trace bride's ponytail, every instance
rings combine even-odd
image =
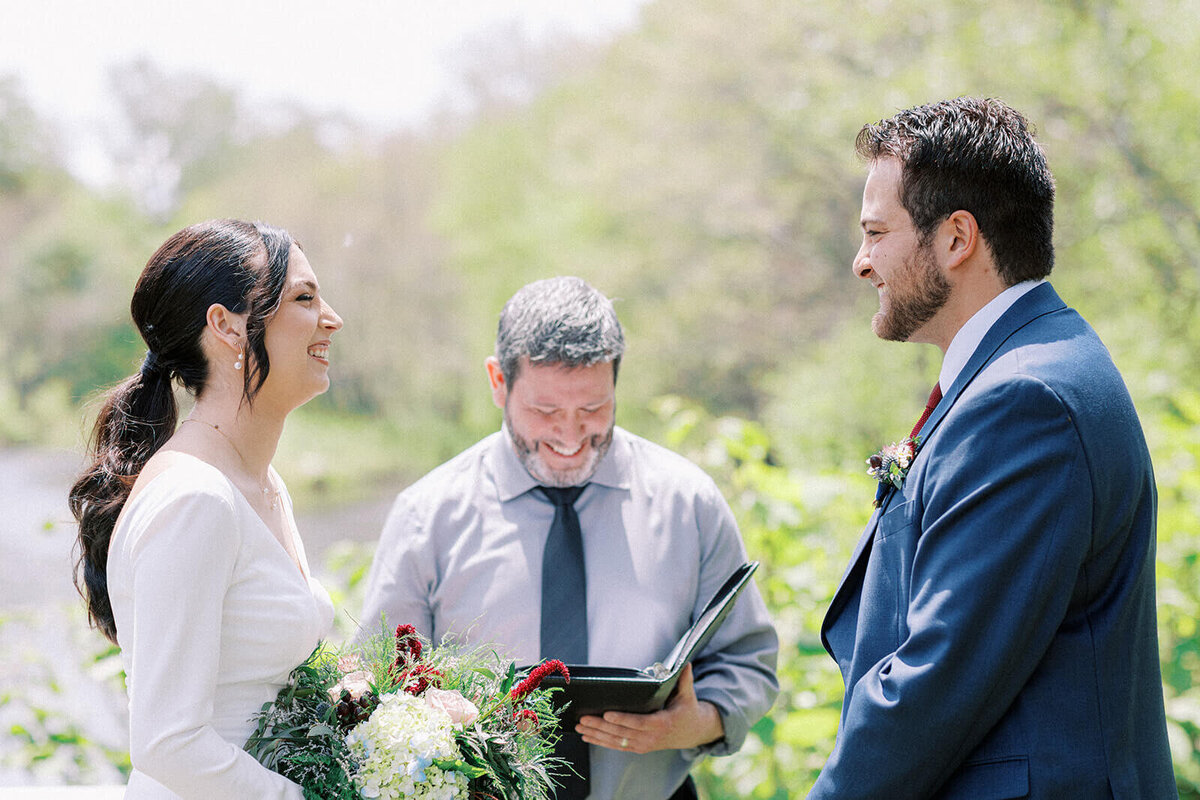
[[[267,318],[277,308],[284,281],[292,240],[285,230],[233,220],[218,220],[191,226],[170,237],[151,257],[137,283],[131,305],[132,318],[149,349],[139,371],[109,391],[99,411],[90,442],[91,462],[69,491],[69,505],[79,527],[75,585],[86,600],[90,622],[115,644],[117,635],[108,592],[106,566],[110,540],[118,518],[144,465],[174,432],[179,414],[173,388],[174,379],[197,398],[203,392],[209,369],[200,343],[210,305],[221,304],[234,313],[246,313],[248,346],[245,397],[250,401],[265,380],[269,369],[263,334]]]
[[[116,632],[107,590],[106,562],[111,534],[136,478],[147,461],[172,434],[177,420],[177,407],[168,371],[158,364],[156,355],[150,351],[140,372],[128,378],[110,391],[101,408],[93,430],[91,444],[92,464],[74,484],[69,495],[70,508],[79,524],[79,562],[76,574],[77,587],[87,600],[90,621],[110,640],[116,642]]]

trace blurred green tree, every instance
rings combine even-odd
[[[864,169],[852,155],[858,127],[908,106],[962,93],[999,96],[1025,112],[1038,128],[1058,181],[1056,287],[1095,325],[1125,375],[1146,427],[1160,483],[1159,574],[1164,676],[1181,793],[1200,798],[1199,540],[1200,460],[1200,185],[1190,175],[1200,153],[1200,0],[1104,0],[926,3],[910,0],[872,0],[852,11],[829,2],[779,3],[772,0],[656,0],[643,6],[638,26],[606,45],[533,46],[518,29],[497,29],[466,45],[462,98],[421,128],[383,133],[295,108],[247,108],[231,88],[138,62],[113,73],[124,126],[109,140],[124,183],[116,189],[83,186],[67,172],[54,129],[33,112],[15,78],[0,78],[0,308],[9,324],[0,329],[0,441],[62,441],[55,418],[77,429],[79,397],[134,370],[142,348],[128,322],[128,298],[138,271],[159,241],[181,225],[218,215],[265,219],[296,233],[347,325],[334,344],[334,389],[296,419],[279,459],[297,497],[331,502],[409,481],[499,424],[481,372],[502,303],[524,282],[554,274],[579,274],[616,299],[631,347],[621,377],[620,423],[692,453],[719,477],[738,512],[750,550],[764,562],[761,583],[784,636],[784,696],[743,753],[704,768],[708,797],[783,798],[811,781],[831,743],[840,687],[815,638],[816,624],[865,516],[864,455],[906,430],[941,362],[936,350],[878,343],[868,329],[875,298],[850,275]]]

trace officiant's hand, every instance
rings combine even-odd
[[[697,699],[694,688],[691,663],[682,672],[674,694],[664,709],[655,713],[641,714],[610,711],[600,716],[582,716],[575,728],[585,742],[616,750],[642,754],[663,749],[685,749],[713,742],[725,735],[719,712],[713,704]]]

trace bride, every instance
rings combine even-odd
[[[91,465],[70,490],[70,506],[79,524],[80,559],[75,576],[93,624],[122,648],[130,705],[131,776],[126,798],[302,798],[300,787],[260,765],[241,748],[253,729],[248,719],[284,685],[291,669],[304,660],[331,626],[334,611],[328,595],[311,575],[294,522],[290,497],[271,463],[287,413],[328,389],[329,344],[343,321],[321,297],[314,273],[302,250],[284,230],[257,223],[222,220],[193,225],[173,235],[151,257],[137,283],[131,303],[132,317],[149,350],[141,369],[109,392],[94,427]],[[176,380],[196,398],[192,412],[178,425],[172,381]]]

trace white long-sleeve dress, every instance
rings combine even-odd
[[[301,800],[300,787],[257,763],[242,747],[253,729],[250,718],[284,686],[291,670],[304,660],[329,630],[333,619],[333,606],[324,588],[311,576],[301,542],[292,523],[293,539],[303,573],[237,488],[214,466],[184,455],[151,480],[127,506],[112,538],[107,564],[109,592],[123,658],[130,704],[130,747],[133,770],[125,796],[131,800],[174,800],[178,798],[241,798]],[[293,517],[290,497],[282,496],[289,521]]]

